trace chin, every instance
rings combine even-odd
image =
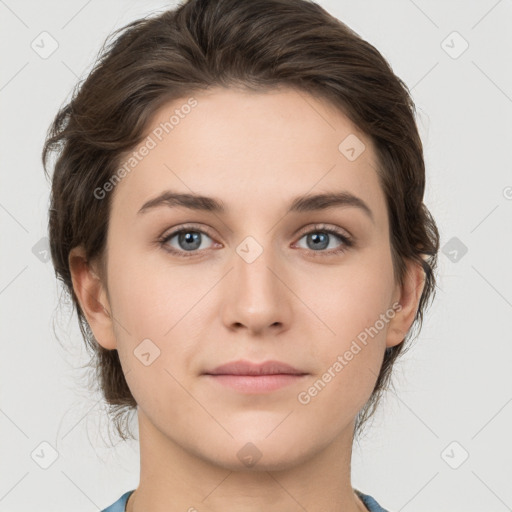
[[[266,437],[268,432],[251,437],[246,434],[228,441],[226,439],[218,440],[218,444],[213,442],[203,449],[196,447],[197,455],[210,463],[230,471],[237,472],[280,471],[290,469],[315,455],[315,445],[305,445],[302,441],[289,435],[285,436]],[[214,444],[216,449],[211,450]]]
[[[284,471],[292,468],[301,463],[300,458],[295,455],[290,453],[290,451],[282,453],[270,453],[267,451],[262,452],[261,458],[254,463],[251,464],[239,459],[238,457],[232,458],[226,458],[226,454],[224,452],[222,460],[217,458],[210,460],[210,462],[227,470],[235,472],[251,472]]]

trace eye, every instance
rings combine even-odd
[[[337,229],[333,228],[329,228],[323,225],[316,225],[313,230],[308,231],[302,235],[300,241],[304,238],[306,239],[306,249],[314,253],[327,253],[327,255],[337,254],[344,252],[349,248],[353,246],[353,242],[351,238]],[[342,242],[337,248],[332,246],[333,242],[335,245],[335,238]],[[330,248],[331,250],[326,250]]]
[[[205,250],[209,247],[205,247],[205,238],[211,241],[213,240],[205,231],[191,227],[183,227],[166,235],[158,241],[164,249],[178,256],[188,257],[193,256],[200,250]]]
[[[329,227],[322,225],[315,225],[311,230],[303,232],[299,240],[306,239],[306,247],[300,247],[305,249],[313,256],[326,256],[338,254],[344,252],[354,245],[352,238],[337,228]],[[181,257],[192,257],[198,255],[198,253],[211,248],[214,244],[208,245],[207,240],[214,241],[207,232],[194,226],[183,226],[179,229],[175,230],[158,240],[159,244],[167,251],[174,255]],[[332,247],[338,239],[338,246]]]

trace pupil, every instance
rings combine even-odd
[[[313,248],[314,248],[318,249],[320,244],[321,248],[325,248],[328,246],[327,235],[328,234],[323,233],[321,234],[315,234],[311,235],[312,239],[314,240],[313,244]]]
[[[189,250],[197,249],[200,245],[199,237],[199,233],[195,232],[185,232],[187,233],[182,233],[180,236],[180,243],[184,241],[187,244],[194,244],[193,247],[188,247]]]

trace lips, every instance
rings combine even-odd
[[[266,394],[288,386],[295,385],[301,382],[308,373],[299,370],[285,363],[277,361],[268,361],[261,363],[255,363],[240,360],[224,364],[204,373],[204,376],[215,385],[219,385],[225,388],[230,388],[238,393],[251,394]]]
[[[208,375],[224,375],[247,376],[280,375],[306,375],[307,373],[299,370],[285,363],[278,361],[268,361],[261,363],[254,363],[247,361],[239,360],[222,365],[204,373]]]

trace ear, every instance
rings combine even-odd
[[[80,246],[72,249],[69,254],[68,261],[71,274],[74,292],[80,304],[82,310],[97,342],[106,349],[112,350],[116,348],[117,342],[114,333],[111,311],[105,287],[106,283],[103,283],[96,270],[86,259],[84,248]]]
[[[386,341],[386,347],[396,346],[402,342],[411,327],[417,312],[418,306],[425,283],[425,273],[420,264],[412,260],[408,260],[406,273],[404,277],[404,282],[403,286],[398,285],[395,291],[393,304],[398,304],[393,308],[395,311],[395,315],[389,323]]]

